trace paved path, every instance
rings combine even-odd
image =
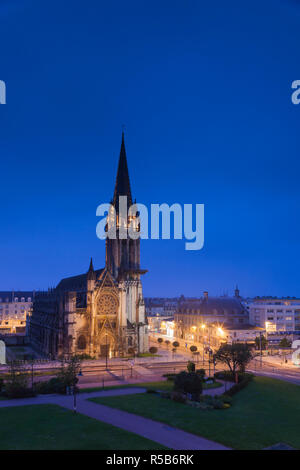
[[[224,446],[217,443],[156,421],[123,411],[88,401],[88,398],[125,395],[141,393],[146,391],[142,388],[131,388],[127,389],[118,389],[99,392],[77,394],[77,411],[82,414],[139,435],[172,449],[177,450],[229,450]],[[9,400],[0,400],[0,408],[14,406],[18,406],[44,404],[55,404],[73,410],[73,397],[60,395],[46,395],[33,398]]]

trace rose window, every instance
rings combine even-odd
[[[98,314],[105,315],[115,315],[117,314],[117,310],[118,304],[117,300],[114,296],[106,294],[102,294],[98,302]]]

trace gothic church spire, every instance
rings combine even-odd
[[[127,207],[130,207],[132,204],[132,197],[129,176],[124,139],[124,132],[122,132],[122,139],[118,167],[116,180],[113,200],[113,204],[115,208],[117,213],[119,212],[119,196],[127,196]]]

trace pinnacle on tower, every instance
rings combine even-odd
[[[95,279],[95,273],[93,265],[92,257],[91,257],[89,269],[87,274],[87,278],[88,280]]]

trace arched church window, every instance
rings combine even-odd
[[[86,349],[86,339],[84,335],[80,335],[77,342],[78,349],[82,350]]]

